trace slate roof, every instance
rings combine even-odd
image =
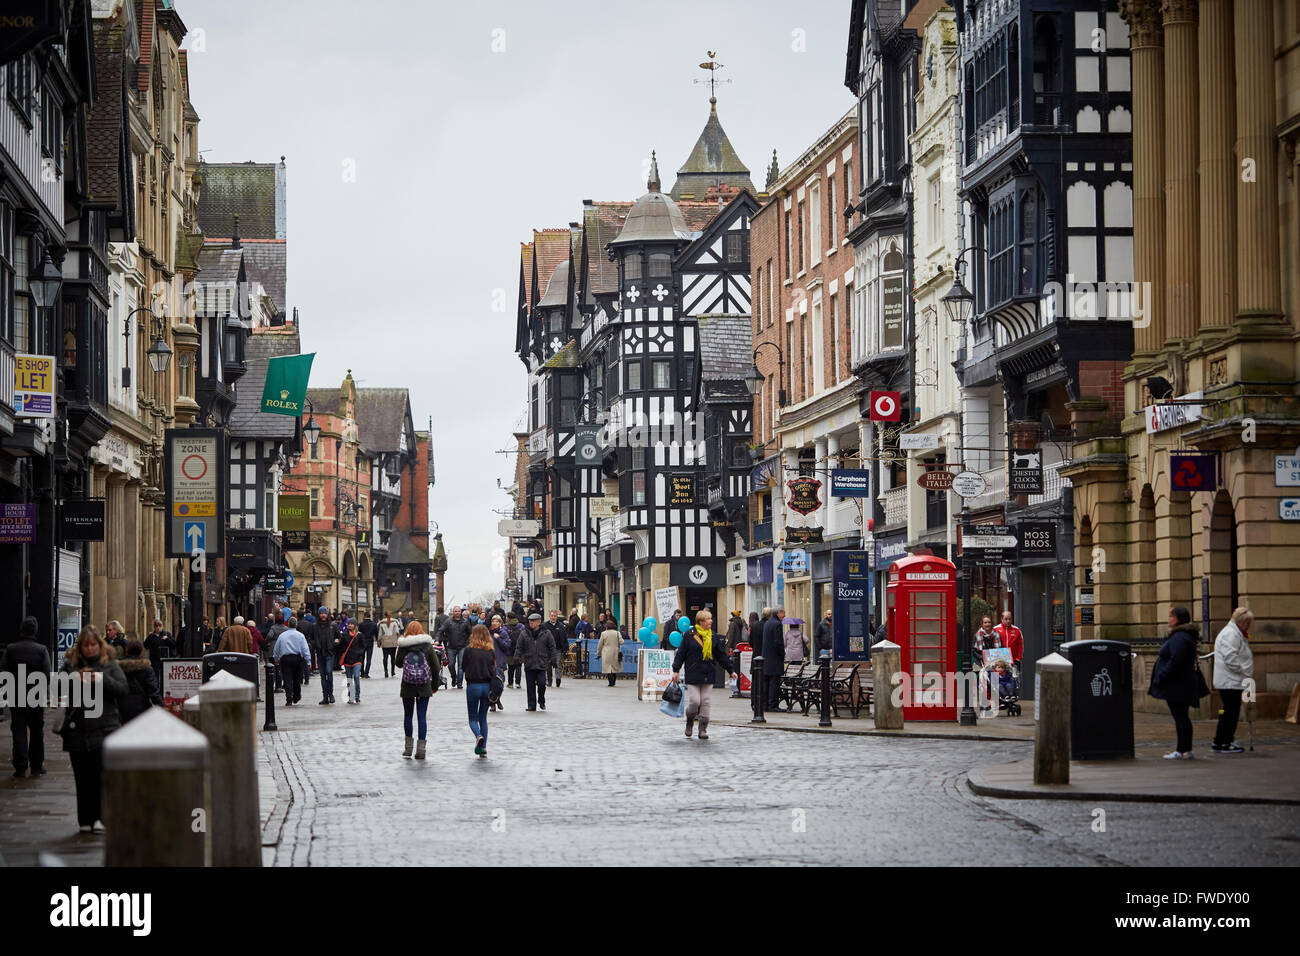
[[[205,282],[237,282],[243,255],[242,250],[208,244],[200,251],[197,258],[200,271],[199,280]]]
[[[608,260],[608,245],[620,232],[633,203],[629,201],[623,202],[600,201],[584,203],[583,218],[586,229],[588,249],[588,295],[607,293],[612,294],[618,291],[618,263]]]
[[[400,449],[401,437],[409,405],[409,393],[407,388],[357,388],[356,417],[361,445],[370,452],[396,452]]]
[[[90,199],[98,203],[112,203],[115,210],[123,203],[124,138],[126,126],[124,99],[124,59],[125,25],[121,17],[113,20],[95,20],[93,26],[94,40],[96,96],[88,114],[86,130],[87,176]]]
[[[431,560],[428,552],[415,543],[405,534],[399,531],[394,531],[389,540],[387,556],[385,560],[388,566],[399,565],[418,565],[427,566]]]
[[[576,341],[570,340],[566,345],[546,362],[543,368],[571,368],[580,366],[578,345]]]
[[[675,201],[688,194],[697,199],[703,198],[711,187],[719,183],[756,192],[750,178],[748,168],[741,162],[718,119],[715,101],[711,97],[710,113],[705,125],[690,155],[677,173],[677,178],[670,194]]]
[[[197,211],[198,222],[205,236],[227,240],[235,234],[234,217],[239,216],[238,231],[241,239],[278,239],[276,228],[276,164],[247,163],[202,164],[199,170],[201,185]]]
[[[335,415],[340,415],[340,388],[312,388],[308,387],[305,398],[311,402],[313,414],[317,413]]]
[[[231,436],[240,439],[292,439],[296,430],[297,418],[289,415],[269,414],[259,411],[269,360],[274,357],[300,354],[300,340],[297,328],[290,326],[273,331],[255,332],[247,341],[245,347],[245,373],[235,384],[236,403],[231,415]]]
[[[703,381],[742,380],[752,367],[753,359],[749,316],[741,315],[723,315],[719,316],[702,316],[697,319],[700,341],[701,366],[699,371]]]
[[[544,296],[547,281],[561,261],[567,261],[570,254],[571,233],[568,227],[534,230],[532,243],[521,244],[521,253],[523,257],[525,293],[530,308],[537,304],[532,301],[532,256],[537,255],[540,296]]]

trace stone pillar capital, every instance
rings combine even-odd
[[[1163,45],[1163,32],[1161,4],[1160,0],[1120,0],[1119,11],[1121,16],[1129,26],[1130,34],[1130,49],[1136,49],[1143,47],[1159,47]]]
[[[1196,22],[1198,18],[1198,0],[1161,0],[1161,6],[1164,24]]]

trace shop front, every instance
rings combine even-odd
[[[872,582],[873,602],[872,617],[877,626],[886,619],[884,612],[888,580],[888,570],[891,564],[907,556],[906,546],[907,534],[905,529],[894,534],[876,537],[872,550]]]
[[[745,557],[746,569],[746,618],[749,612],[757,611],[761,613],[763,607],[773,606],[774,600],[774,558],[771,550]]]

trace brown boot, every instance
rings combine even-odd
[[[420,760],[426,759],[426,740],[418,740],[415,755],[415,759]]]
[[[411,737],[405,737],[404,748],[402,755],[404,757],[410,757],[412,754],[414,743],[414,739]]]
[[[708,721],[701,718],[699,730],[698,739],[703,740],[709,739],[707,732]]]
[[[685,737],[691,737],[695,720],[694,717],[688,716],[686,717],[685,732]]]

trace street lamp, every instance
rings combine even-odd
[[[46,249],[39,264],[29,277],[29,289],[37,308],[53,308],[63,280],[62,272],[54,265],[47,249]]]
[[[784,408],[787,400],[783,377],[784,365],[784,357],[779,345],[773,342],[767,341],[760,343],[753,351],[753,359],[754,363],[749,373],[744,379],[747,388],[752,396],[757,396],[763,385],[765,378],[757,367],[757,358],[760,350],[764,347],[774,348],[778,353],[778,405]]]
[[[155,373],[162,373],[167,371],[174,351],[166,342],[163,335],[163,324],[161,319],[155,315],[153,320],[155,336],[154,342],[149,348],[146,353],[150,366]]]
[[[954,283],[941,298],[947,316],[954,322],[965,324],[973,318],[975,303],[974,297],[961,280],[963,257],[967,252],[984,252],[981,246],[968,246],[958,251],[954,263]]]
[[[321,432],[321,428],[314,418],[314,406],[309,397],[305,401],[308,413],[308,419],[306,423],[303,427],[303,435],[309,444],[315,445],[319,439]]]

